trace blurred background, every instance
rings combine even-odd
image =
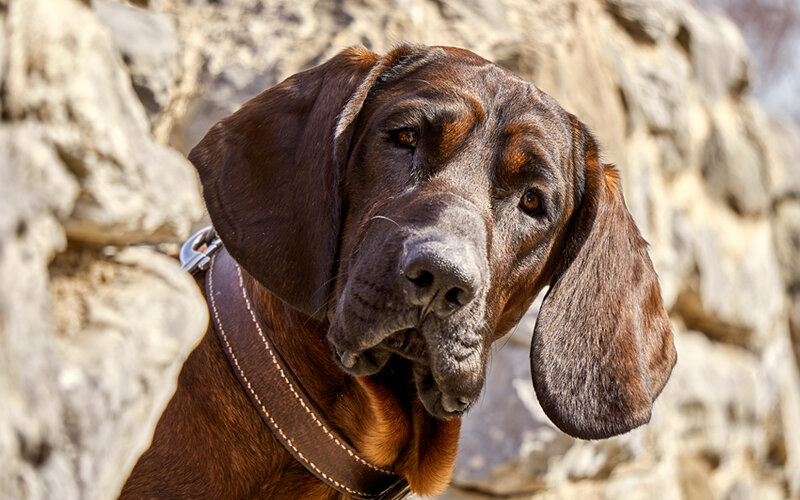
[[[800,498],[800,129],[800,4],[794,0],[517,0],[131,0],[0,0],[0,487],[0,499],[114,499],[172,393],[181,362],[203,334],[207,319],[205,305],[191,280],[157,248],[174,248],[204,214],[193,169],[183,157],[214,122],[287,75],[320,63],[346,46],[360,44],[382,54],[399,41],[464,46],[533,82],[585,121],[600,140],[604,159],[620,167],[628,206],[648,241],[675,330],[679,361],[648,426],[609,441],[575,441],[556,430],[540,410],[530,382],[527,351],[537,307],[498,345],[484,394],[476,409],[465,418],[458,462],[446,499],[520,498],[773,499]]]

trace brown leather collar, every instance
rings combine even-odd
[[[251,401],[264,421],[287,450],[314,475],[337,491],[356,498],[389,500],[405,498],[409,493],[407,481],[391,471],[369,463],[331,427],[325,421],[269,338],[269,333],[252,307],[250,298],[244,287],[240,268],[224,248],[214,254],[206,279],[207,290],[212,319],[220,340],[233,370]]]

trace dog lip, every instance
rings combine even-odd
[[[339,353],[337,349],[337,353],[339,356],[341,364],[346,368],[351,369],[355,366],[359,359],[359,355],[350,351],[346,351]]]
[[[472,402],[462,397],[456,397],[448,394],[442,393],[440,400],[440,404],[445,411],[452,414],[462,414],[471,404]]]

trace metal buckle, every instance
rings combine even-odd
[[[196,233],[183,244],[180,250],[179,259],[183,270],[194,275],[197,271],[203,271],[207,269],[211,261],[211,255],[223,245],[212,226],[209,226]]]
[[[418,498],[410,491],[410,487],[408,483],[405,479],[401,479],[386,491],[380,495],[379,500],[400,500],[412,498]]]

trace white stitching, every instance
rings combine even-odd
[[[295,397],[317,425],[322,428],[328,437],[357,461],[379,472],[389,475],[396,475],[393,471],[374,466],[355,454],[335,437],[308,406],[295,390],[291,382],[289,381],[271,348],[256,318],[250,302],[249,298],[243,285],[243,279],[240,267],[236,265],[237,272],[239,279],[239,285],[248,310],[254,323],[265,346],[268,351],[273,362],[278,369],[282,377]]]
[[[297,454],[300,458],[326,479],[330,481],[337,486],[344,489],[350,493],[372,498],[374,495],[354,490],[329,477],[324,473],[312,462],[305,458],[288,437],[284,433],[271,416],[252,388],[250,383],[239,364],[238,360],[231,347],[221,321],[216,307],[214,295],[213,278],[213,264],[209,277],[209,294],[212,307],[221,334],[226,345],[226,348],[234,361],[236,368],[243,379],[246,383],[248,389],[258,403],[263,413],[287,443]],[[237,272],[239,272],[240,282],[241,287],[241,274],[237,264]]]

